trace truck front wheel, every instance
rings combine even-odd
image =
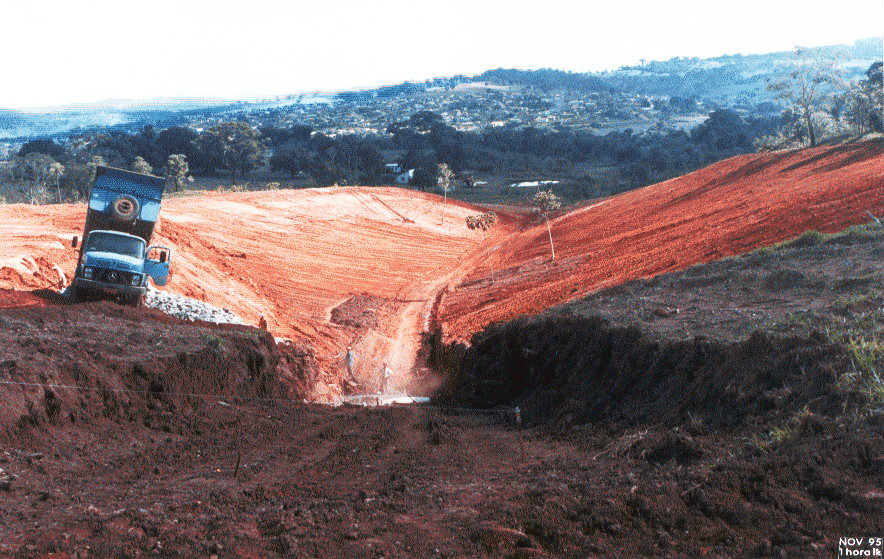
[[[125,304],[134,308],[138,308],[142,306],[143,302],[143,295],[140,294],[128,295],[124,300]]]
[[[91,300],[93,296],[91,291],[75,285],[71,287],[70,295],[74,302],[87,302]]]

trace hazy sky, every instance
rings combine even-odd
[[[548,68],[581,71],[612,69],[646,59],[781,51],[803,46],[847,43],[884,33],[884,0],[582,0],[317,0],[312,2],[264,0],[152,0],[146,3],[123,0],[3,0],[0,16],[3,22],[3,82],[0,86],[0,107],[20,108],[124,98],[187,97],[238,98],[372,86],[460,74],[473,74],[497,67]]]

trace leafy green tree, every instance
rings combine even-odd
[[[180,154],[185,155],[191,168],[195,172],[209,172],[213,170],[212,165],[221,163],[218,161],[214,161],[200,149],[198,144],[199,134],[195,131],[187,127],[173,126],[159,132],[156,142],[161,161],[165,164],[165,160],[169,155]]]
[[[884,62],[878,61],[871,65],[866,74],[867,78],[862,84],[864,92],[868,99],[871,110],[869,116],[870,124],[873,130],[880,132],[884,132],[884,103]]]
[[[440,114],[427,110],[422,110],[412,115],[409,119],[409,124],[420,133],[426,133],[430,131],[435,127],[444,124],[444,119]]]
[[[690,137],[693,142],[706,144],[712,149],[726,153],[737,151],[749,151],[752,146],[752,132],[750,128],[738,114],[728,109],[720,109],[710,113],[707,119],[691,131]]]
[[[92,165],[77,163],[66,164],[64,173],[58,177],[59,188],[62,192],[62,196],[77,200],[85,198],[90,188],[95,175],[95,169]]]
[[[416,187],[423,191],[433,186],[436,182],[436,175],[431,167],[419,166],[415,168],[413,175],[409,181],[409,185]]]
[[[64,147],[55,143],[53,140],[39,139],[25,142],[18,152],[18,157],[24,157],[31,153],[42,153],[50,156],[57,160],[65,157],[66,151]]]
[[[884,115],[884,92],[882,92],[882,62],[876,62],[870,66],[866,73],[866,79],[852,83],[846,93],[838,98],[835,105],[837,112],[836,116],[852,128],[861,134],[869,132],[882,132],[882,115]]]
[[[789,71],[783,78],[768,85],[768,89],[777,92],[777,98],[786,102],[799,116],[800,126],[811,147],[816,146],[822,122],[821,116],[835,92],[842,84],[837,60],[823,56],[816,50],[799,47],[794,53]]]
[[[181,191],[187,184],[192,183],[193,179],[189,174],[189,166],[185,154],[174,154],[168,156],[164,170],[165,176],[173,186],[175,191]]]
[[[222,167],[231,171],[233,184],[236,185],[236,172],[243,176],[259,165],[265,153],[266,149],[261,141],[260,132],[248,123],[244,122],[223,122],[208,129],[199,138],[198,145],[206,154],[220,162]]]
[[[549,219],[550,214],[554,211],[561,208],[561,203],[559,199],[551,189],[546,191],[539,191],[533,195],[530,201],[535,210],[542,215],[545,219],[548,231],[552,260],[555,261],[555,254],[553,241]]]
[[[132,170],[138,173],[147,174],[152,174],[153,168],[143,157],[137,156],[133,162],[132,166]]]
[[[293,146],[286,146],[275,150],[269,159],[269,163],[271,172],[283,171],[293,178],[297,177],[299,173],[307,171],[309,167],[309,152],[307,148],[301,145],[295,145]]]

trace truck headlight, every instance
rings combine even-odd
[[[131,284],[133,286],[139,286],[141,282],[142,275],[137,273],[133,273],[132,275]]]
[[[93,268],[91,267],[84,267],[83,272],[83,277],[86,279],[92,279],[93,277]]]

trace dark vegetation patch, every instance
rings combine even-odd
[[[473,338],[472,348],[463,351],[454,374],[449,377],[442,397],[445,402],[472,407],[521,406],[529,418],[569,425],[600,421],[626,426],[660,423],[676,427],[698,417],[713,427],[732,427],[747,423],[762,424],[782,420],[808,405],[811,412],[831,415],[843,412],[845,403],[860,405],[860,397],[838,386],[838,371],[846,370],[851,362],[847,348],[820,335],[781,338],[758,332],[743,342],[723,343],[703,339],[663,342],[648,338],[638,329],[612,326],[602,319],[546,316],[522,319],[493,326]]]

